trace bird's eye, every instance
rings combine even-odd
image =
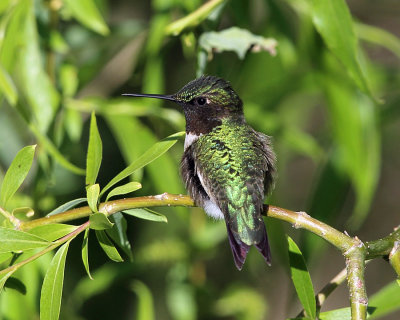
[[[197,106],[198,105],[200,105],[201,106],[206,104],[207,103],[207,99],[203,97],[200,97],[196,99]]]

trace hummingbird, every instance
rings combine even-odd
[[[173,101],[182,107],[186,121],[186,133],[180,171],[187,190],[197,206],[203,208],[207,215],[216,219],[224,219],[226,226],[229,241],[236,267],[241,270],[250,247],[254,245],[262,255],[269,266],[271,257],[268,239],[262,214],[265,195],[269,192],[273,184],[275,169],[275,157],[270,137],[253,129],[245,120],[242,101],[229,82],[221,78],[213,76],[202,76],[187,84],[175,94],[170,95],[148,94],[123,94],[127,96],[153,98]]]

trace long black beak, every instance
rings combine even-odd
[[[151,94],[121,94],[124,96],[140,97],[153,98],[167,100],[175,102],[177,102],[177,101],[173,96],[169,95]]]

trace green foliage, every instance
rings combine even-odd
[[[61,246],[53,258],[44,278],[41,294],[40,303],[40,319],[51,320],[59,318],[61,303],[62,291],[64,279],[64,273],[66,257],[68,250],[70,241]]]
[[[310,233],[300,232],[298,246],[286,234],[295,232],[267,219],[274,267],[266,269],[263,261],[251,251],[243,271],[238,274],[232,263],[223,223],[209,221],[200,209],[168,208],[149,209],[145,199],[163,200],[163,195],[140,199],[130,208],[123,197],[185,192],[178,171],[183,145],[184,116],[176,106],[158,101],[124,98],[119,95],[126,92],[173,93],[198,74],[214,74],[230,81],[243,100],[246,119],[256,129],[274,137],[274,147],[277,152],[279,175],[274,193],[267,201],[284,207],[307,211],[311,216],[340,230],[360,231],[362,241],[377,238],[395,226],[399,206],[397,199],[398,129],[400,96],[398,18],[391,16],[399,4],[390,4],[389,10],[371,10],[373,6],[385,8],[385,3],[363,5],[375,15],[373,20],[356,3],[336,0],[199,1],[156,0],[144,5],[137,1],[76,0],[55,1],[1,0],[0,8],[0,319],[46,319],[115,318],[116,307],[122,318],[153,319],[274,319],[284,314],[298,314],[299,309],[286,308],[275,300],[288,301],[292,293],[283,287],[286,277],[276,270],[287,267],[287,248],[289,252],[289,273],[307,319],[351,319],[350,307],[319,312],[309,271],[325,275],[326,244]],[[375,319],[399,315],[399,286],[395,281],[386,286],[380,271],[368,276],[379,282],[380,288],[370,299],[367,317]],[[82,238],[81,256],[83,264],[76,263],[77,255],[70,254],[65,268],[68,244],[78,236]],[[393,250],[388,259],[398,273],[398,254]],[[73,217],[78,225],[66,224],[69,217]],[[94,246],[97,241],[109,260]],[[344,266],[332,259],[337,271]],[[371,218],[371,208],[379,215]],[[64,271],[68,281],[64,286]]]
[[[0,192],[0,206],[5,206],[10,199],[15,193],[21,185],[25,179],[30,169],[32,164],[36,146],[27,146],[18,152],[11,165],[7,171],[4,177]]]
[[[316,319],[316,304],[314,291],[310,275],[308,271],[306,266],[305,261],[300,250],[294,241],[288,236],[288,246],[290,269],[292,280],[299,298],[309,320],[310,319]]]

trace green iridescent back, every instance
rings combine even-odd
[[[265,145],[260,137],[261,134],[256,132],[243,120],[224,119],[221,125],[215,128],[209,133],[200,137],[193,145],[193,151],[196,158],[203,160],[196,163],[205,183],[210,190],[214,201],[218,204],[225,215],[225,219],[231,228],[235,238],[239,239],[248,245],[256,244],[261,241],[262,233],[258,232],[261,228],[265,228],[261,215],[262,206],[264,198],[264,178],[267,155]],[[268,137],[264,136],[264,141],[268,141]]]

